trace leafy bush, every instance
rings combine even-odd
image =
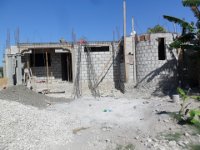
[[[181,119],[189,123],[197,126],[200,127],[200,109],[188,109],[188,107],[190,104],[191,103],[187,104],[186,103],[189,98],[196,99],[198,99],[199,101],[200,96],[188,96],[188,91],[186,95],[186,93],[183,89],[179,88],[177,88],[177,91],[180,96],[181,97],[183,101],[181,105],[181,108],[179,112],[180,120],[178,121],[181,121]],[[190,114],[189,115],[189,116],[186,115]]]
[[[189,119],[192,124],[196,124],[196,125],[200,124],[200,119],[199,121],[200,115],[200,110],[194,109],[192,109],[192,111],[191,109],[189,113],[190,117]]]
[[[188,107],[190,103],[188,105],[187,103],[187,99],[188,101],[189,97],[183,89],[179,88],[177,88],[177,91],[181,98],[182,98],[183,102],[181,104],[181,108],[179,112],[179,114],[184,115],[186,113],[187,109],[187,107]]]

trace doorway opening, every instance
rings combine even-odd
[[[158,41],[158,59],[161,60],[166,60],[166,55],[165,42],[165,38],[159,38]]]
[[[65,81],[72,82],[73,80],[72,65],[72,57],[71,53],[62,53],[61,56],[62,71],[62,80]]]

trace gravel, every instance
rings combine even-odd
[[[61,102],[69,102],[71,99],[59,98],[52,98],[32,91],[23,86],[14,86],[1,91],[0,92],[0,150],[20,150],[25,149],[36,150],[44,150],[73,149],[101,150],[108,149],[116,149],[115,146],[120,145],[126,147],[127,144],[133,144],[138,149],[151,149],[149,150],[162,149],[168,150],[175,149],[187,149],[187,145],[194,143],[199,143],[199,136],[195,135],[193,136],[191,129],[184,126],[177,125],[177,124],[168,114],[158,112],[177,112],[180,106],[170,101],[169,97],[153,97],[146,92],[136,91],[128,92],[124,95],[121,95],[119,99],[116,97],[103,97],[97,100],[90,97],[84,97],[69,103],[57,104]],[[174,133],[180,133],[182,136],[176,141],[167,140],[163,133],[166,135]],[[50,105],[55,103],[57,105]]]
[[[52,147],[56,147],[65,145],[71,141],[72,135],[72,127],[75,122],[71,119],[69,115],[65,113],[61,113],[51,110],[53,111],[43,109],[43,110],[30,106],[26,106],[16,102],[11,102],[3,100],[0,100],[0,149],[7,149],[18,150],[23,149],[38,150],[51,149]],[[40,105],[42,104],[44,103],[40,103]]]
[[[55,98],[46,96],[42,94],[35,93],[35,92],[30,90],[26,87],[22,85],[17,85],[19,86],[13,86],[8,88],[1,91],[0,92],[0,98],[6,100],[11,101],[15,101],[26,105],[30,105],[39,108],[45,108],[50,105],[56,103],[60,103],[72,101],[70,99],[62,98]]]

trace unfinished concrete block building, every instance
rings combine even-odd
[[[173,33],[157,33],[155,34],[148,34],[137,36],[134,34],[126,38],[126,42],[121,41],[115,42],[104,41],[90,42],[82,40],[76,43],[71,43],[63,41],[56,43],[20,43],[16,46],[11,46],[11,48],[7,49],[5,54],[4,75],[9,79],[9,85],[12,85],[26,83],[30,83],[32,86],[36,84],[48,84],[47,88],[53,88],[53,83],[67,84],[72,86],[71,87],[69,92],[82,94],[84,90],[89,89],[92,91],[98,90],[100,94],[107,90],[115,88],[124,91],[131,86],[156,87],[161,84],[161,80],[167,81],[176,79],[174,77],[176,63],[173,51],[168,48],[168,46],[173,40]],[[126,44],[124,48],[124,43]]]

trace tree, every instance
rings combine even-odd
[[[180,80],[182,84],[180,85],[184,86],[184,84],[188,84],[189,78],[184,76],[187,75],[189,75],[189,72],[191,72],[186,70],[190,70],[195,67],[196,71],[193,73],[197,74],[198,78],[199,79],[197,79],[200,86],[200,66],[199,68],[200,62],[199,56],[200,50],[200,13],[199,8],[200,4],[200,0],[182,0],[182,3],[184,7],[189,7],[193,13],[196,19],[196,23],[192,22],[190,23],[184,20],[185,19],[180,19],[175,17],[169,16],[164,15],[163,17],[169,21],[178,24],[182,27],[182,33],[181,35],[176,37],[172,43],[170,45],[171,48],[174,48],[178,50],[179,52],[178,69],[179,67],[179,82]],[[193,61],[195,61],[198,65],[194,65],[191,67],[187,67],[192,64],[190,64],[186,63],[185,59],[186,57]],[[185,54],[186,51],[192,53],[192,58]],[[194,56],[196,57],[194,58],[198,58],[197,60],[193,60]],[[192,76],[195,74],[190,73]],[[194,77],[190,78],[193,79],[193,78]]]
[[[169,21],[178,24],[182,27],[182,32],[181,36],[177,37],[174,41],[174,42],[169,45],[173,48],[175,48],[190,49],[198,51],[200,50],[200,12],[198,7],[200,6],[200,0],[182,0],[182,3],[184,7],[190,7],[190,8],[194,14],[197,20],[195,25],[192,21],[191,23],[187,22],[183,19],[175,18],[177,17],[168,16],[164,15],[163,17]]]
[[[152,28],[148,28],[147,31],[147,33],[164,33],[168,31],[162,26],[161,27],[158,23],[158,25],[156,25]]]

